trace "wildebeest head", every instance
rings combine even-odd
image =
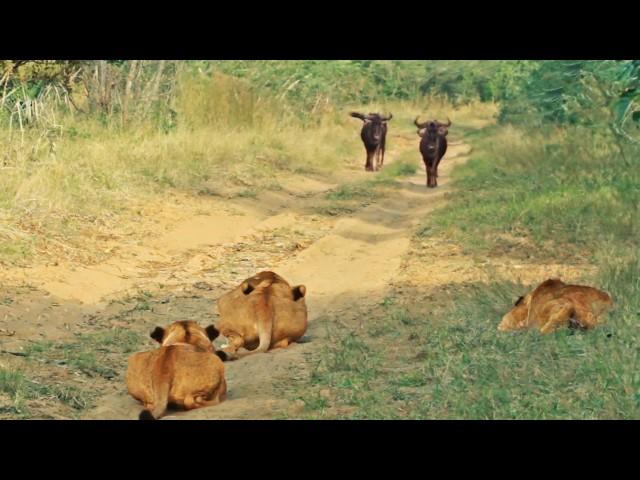
[[[365,128],[369,131],[372,138],[377,141],[381,140],[386,130],[386,123],[394,117],[390,112],[387,117],[378,113],[370,113],[366,115],[358,112],[351,112],[350,116],[363,120],[364,124],[363,129]]]
[[[430,139],[435,141],[436,135],[447,136],[448,134],[448,129],[452,124],[451,120],[447,118],[447,123],[438,122],[437,120],[429,120],[425,122],[420,123],[418,120],[419,116],[415,118],[414,123],[418,128],[417,134],[422,137],[426,134]]]

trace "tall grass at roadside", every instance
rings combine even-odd
[[[585,251],[591,254],[616,248],[630,248],[636,244],[640,229],[640,187],[640,148],[629,146],[626,161],[620,156],[610,139],[591,130],[581,129],[557,130],[550,127],[548,132],[527,131],[507,126],[489,128],[468,136],[475,149],[470,161],[453,172],[458,192],[448,206],[430,217],[428,222],[433,232],[447,232],[468,246],[474,245],[487,252],[496,233],[528,236],[539,246],[557,246]]]
[[[429,110],[437,115],[472,121],[480,114],[490,117],[495,106],[488,105],[462,106],[455,111],[444,101],[432,97],[416,102],[395,102],[327,108],[320,114],[313,114],[315,122],[300,121],[300,111],[294,114],[277,99],[257,96],[244,81],[216,73],[211,77],[186,76],[179,78],[173,109],[177,118],[170,128],[155,128],[144,122],[123,130],[115,122],[105,123],[98,118],[78,117],[62,112],[56,117],[57,129],[27,129],[19,134],[15,131],[0,131],[0,141],[6,146],[0,166],[0,262],[22,262],[35,254],[44,238],[65,245],[87,225],[114,220],[133,203],[141,201],[149,202],[171,188],[194,194],[254,197],[262,190],[279,188],[279,175],[292,173],[330,176],[343,165],[353,162],[361,156],[360,125],[347,115],[352,108],[367,111],[390,111],[395,113],[389,131],[414,135],[412,123],[414,112]]]
[[[150,200],[168,189],[177,189],[190,193],[229,196],[254,194],[260,190],[278,187],[278,176],[283,173],[329,174],[350,158],[349,153],[357,148],[359,140],[346,120],[339,122],[327,119],[312,127],[306,127],[291,117],[281,117],[276,102],[251,103],[238,98],[234,85],[228,78],[215,76],[194,86],[185,80],[184,92],[177,96],[175,108],[181,115],[175,128],[165,131],[142,126],[124,130],[101,124],[97,119],[80,119],[68,115],[57,118],[62,127],[50,136],[34,128],[18,134],[14,131],[0,131],[0,143],[6,146],[0,162],[0,261],[25,258],[34,255],[38,239],[53,236],[63,241],[76,234],[82,224],[89,224],[97,219],[116,216],[134,200]],[[202,98],[212,98],[216,109]]]

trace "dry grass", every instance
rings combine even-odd
[[[167,190],[178,190],[189,194],[254,197],[262,190],[279,188],[278,178],[283,174],[308,174],[331,176],[362,153],[358,122],[347,115],[349,110],[390,111],[395,114],[391,124],[394,133],[415,136],[414,116],[428,111],[439,118],[448,116],[458,125],[472,124],[479,116],[491,117],[496,106],[481,104],[463,106],[454,111],[446,102],[432,98],[416,103],[397,102],[380,105],[358,105],[329,109],[308,121],[292,114],[272,99],[255,98],[245,84],[223,76],[214,76],[211,80],[185,79],[177,95],[175,108],[181,120],[169,130],[160,130],[142,126],[125,130],[94,120],[80,119],[67,115],[56,118],[61,129],[35,128],[21,132],[0,130],[0,142],[7,146],[0,164],[0,262],[7,264],[24,263],[37,254],[47,251],[68,257],[82,258],[84,247],[82,232],[108,233],[135,204],[161,201]]]
[[[59,140],[56,153],[33,156],[28,148],[19,149],[1,168],[0,183],[0,260],[18,259],[34,253],[39,239],[50,237],[64,243],[84,227],[99,229],[101,224],[107,228],[133,203],[158,200],[167,189],[175,189],[189,193],[227,196],[253,196],[261,190],[279,188],[278,177],[282,172],[328,174],[350,159],[349,152],[358,147],[351,128],[319,126],[311,132],[299,127],[279,129],[275,125],[257,129],[230,130],[203,128],[195,130],[182,129],[168,134],[104,133],[73,138],[63,137]]]

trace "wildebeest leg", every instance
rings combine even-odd
[[[433,160],[430,159],[425,162],[425,166],[427,171],[427,187],[431,189],[434,185],[435,178],[434,177],[434,167],[433,169],[434,164]]]
[[[434,181],[435,185],[433,186],[437,186],[438,168],[441,158],[442,158],[440,154],[441,140],[439,137],[436,141],[435,150],[436,154],[436,158],[434,158]]]
[[[385,143],[384,139],[381,145],[381,156],[380,167],[383,167],[384,163],[385,144]]]
[[[368,171],[373,171],[373,157],[375,152],[370,150],[367,150],[367,157],[365,166],[365,170]]]
[[[426,181],[426,186],[429,187],[431,186],[431,171],[428,162],[423,162],[425,163],[426,175],[427,180]]]

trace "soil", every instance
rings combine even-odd
[[[49,260],[23,268],[6,268],[0,275],[3,285],[0,297],[0,350],[18,353],[30,342],[44,339],[54,341],[72,340],[77,333],[93,333],[115,328],[131,329],[147,337],[153,326],[191,318],[204,326],[216,320],[216,299],[245,278],[261,270],[274,270],[293,284],[306,284],[310,326],[300,344],[226,363],[228,399],[220,405],[187,412],[173,412],[165,419],[267,419],[282,416],[295,417],[301,406],[281,393],[289,378],[299,378],[307,374],[306,355],[331,340],[326,317],[340,318],[343,312],[379,304],[392,289],[399,287],[425,291],[434,287],[503,277],[529,284],[557,273],[570,280],[584,273],[584,267],[514,263],[513,257],[493,258],[489,269],[486,261],[464,253],[460,246],[433,238],[416,239],[415,230],[431,212],[445,205],[451,191],[450,172],[467,159],[471,146],[454,137],[441,164],[437,189],[427,189],[425,171],[418,153],[416,138],[389,135],[386,163],[390,163],[407,149],[415,150],[418,169],[414,175],[400,179],[393,192],[346,215],[322,215],[316,210],[327,192],[342,182],[370,178],[377,174],[363,171],[364,155],[335,175],[336,181],[310,176],[292,175],[278,180],[283,189],[253,198],[225,199],[172,192],[161,203],[140,205],[139,216],[104,238],[94,240],[106,259],[92,263],[73,260]],[[96,379],[91,387],[96,393],[95,407],[80,414],[81,419],[136,419],[141,406],[127,395],[123,379],[127,359],[123,356],[118,379]],[[20,359],[6,353],[0,355],[0,362],[13,364]],[[50,411],[51,418],[66,418],[62,410]],[[148,339],[148,349],[155,345]]]

